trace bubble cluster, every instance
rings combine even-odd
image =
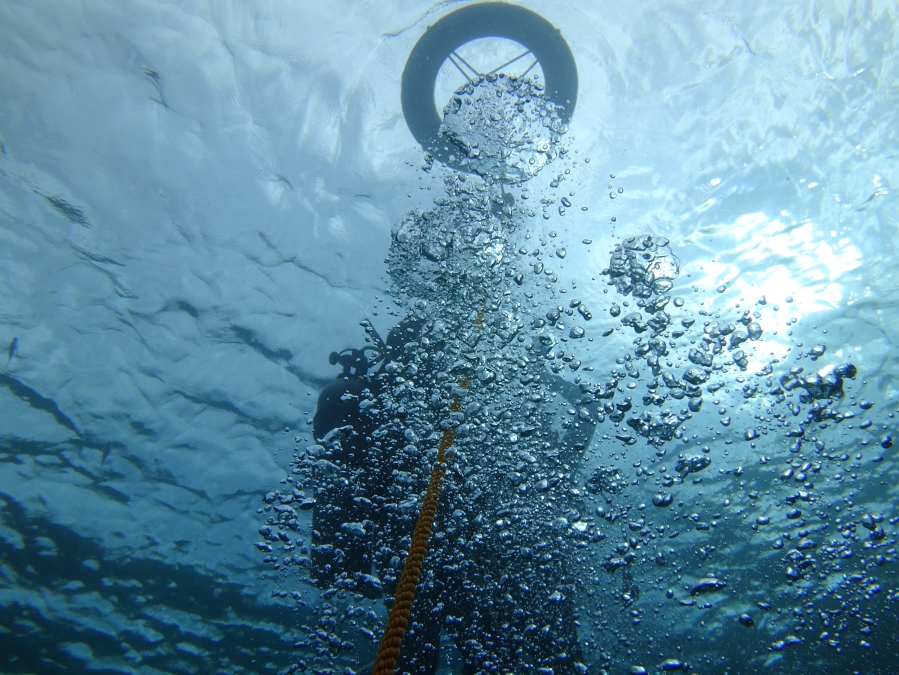
[[[450,164],[462,170],[473,172],[491,181],[502,183],[516,183],[530,179],[557,156],[559,139],[567,130],[565,122],[560,118],[556,104],[544,97],[542,89],[531,80],[512,77],[501,74],[490,74],[466,85],[455,94],[445,109],[438,142],[446,142],[445,151],[453,153],[449,158]]]
[[[451,197],[440,199],[433,210],[409,213],[392,229],[392,243],[388,260],[388,271],[394,284],[394,292],[404,297],[433,302],[444,301],[452,289],[469,289],[484,283],[495,283],[496,272],[510,269],[500,263],[508,256],[503,222],[513,213],[501,196],[497,198],[472,180],[466,180],[464,174],[457,176],[448,189]]]
[[[609,276],[609,283],[615,286],[621,296],[632,296],[637,299],[637,306],[651,315],[645,320],[641,312],[633,312],[622,318],[622,323],[640,334],[650,328],[655,336],[667,328],[671,318],[664,310],[670,299],[669,293],[679,272],[679,262],[668,245],[668,240],[664,238],[655,239],[650,235],[627,238],[615,247],[609,266],[603,273]]]

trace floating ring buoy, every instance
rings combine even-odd
[[[491,2],[467,6],[448,14],[429,28],[416,44],[407,61],[402,75],[401,90],[402,108],[406,122],[413,135],[426,151],[437,150],[438,134],[442,119],[434,103],[434,89],[437,76],[443,64],[454,51],[463,45],[476,39],[492,37],[503,38],[520,43],[534,55],[543,70],[545,96],[560,107],[559,114],[564,122],[569,122],[576,103],[578,88],[577,68],[571,51],[561,32],[540,15],[521,7],[499,2]],[[442,160],[441,153],[435,152],[435,156]]]

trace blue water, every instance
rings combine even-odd
[[[424,29],[461,3],[152,3],[5,2],[0,8],[0,523],[0,668],[3,672],[276,673],[303,662],[308,671],[354,672],[373,660],[386,614],[383,600],[324,591],[309,582],[310,512],[300,510],[291,551],[260,552],[269,492],[315,491],[314,474],[295,470],[314,442],[311,425],[319,391],[337,375],[328,352],[366,344],[358,321],[367,317],[382,335],[416,308],[389,269],[395,232],[410,210],[428,211],[454,187],[439,166],[428,170],[400,110],[400,72]],[[562,156],[526,184],[510,186],[519,219],[496,257],[529,276],[491,299],[426,311],[499,331],[510,302],[527,338],[550,332],[568,355],[541,360],[546,438],[564,439],[575,380],[604,383],[614,372],[636,405],[618,425],[589,402],[589,442],[556,468],[519,469],[475,454],[522,422],[471,410],[457,466],[524,476],[511,487],[480,478],[488,525],[538,502],[543,477],[562,495],[533,521],[559,533],[569,598],[588,673],[656,672],[667,658],[688,662],[696,673],[892,673],[897,653],[896,458],[887,436],[896,439],[897,239],[899,16],[893,3],[632,3],[626,6],[534,2],[526,5],[559,27],[576,58],[581,88]],[[626,421],[643,411],[651,375],[633,329],[620,323],[636,303],[604,276],[616,244],[646,233],[666,240],[679,265],[667,310],[674,321],[696,319],[668,358],[680,374],[708,322],[736,323],[747,309],[765,332],[745,345],[746,371],[735,365],[729,337],[700,410],[682,420],[683,434],[654,446]],[[793,388],[781,403],[772,391],[793,366],[808,374],[849,362],[858,370],[824,416],[807,424],[799,452],[788,435],[813,409]],[[442,634],[441,672],[462,672],[462,653],[449,624]],[[587,483],[599,465],[616,471],[628,488],[590,492]],[[679,476],[677,454],[709,457],[710,466]],[[460,510],[473,522],[478,504],[445,499],[441,518]],[[353,645],[332,655],[314,631],[324,629]],[[433,457],[421,443],[409,504]],[[720,590],[690,595],[700,578],[725,580]],[[816,560],[809,569],[786,557],[793,549]],[[551,274],[534,275],[535,248]],[[673,494],[671,506],[652,506],[658,492]],[[593,313],[589,322],[569,303],[576,298]],[[680,413],[690,396],[658,406]],[[586,329],[586,339],[567,338],[575,325]]]

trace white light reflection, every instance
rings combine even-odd
[[[705,297],[705,309],[712,315],[739,302],[741,308],[760,312],[760,321],[765,331],[765,347],[757,353],[748,348],[749,372],[756,372],[772,357],[785,359],[790,350],[792,330],[799,325],[816,323],[812,316],[850,304],[849,289],[851,279],[843,276],[862,265],[862,254],[847,236],[831,237],[810,221],[793,222],[787,212],[773,217],[761,212],[743,214],[730,223],[722,223],[696,236],[697,243],[707,237],[712,247],[706,248],[708,259],[694,259],[685,270],[690,269],[695,285],[708,291],[724,285],[724,293],[712,293]],[[768,304],[760,305],[757,301],[764,296]]]
[[[812,222],[789,223],[777,218],[769,218],[765,213],[751,213],[739,217],[729,229],[737,243],[733,252],[741,284],[734,283],[734,290],[742,291],[741,286],[753,286],[760,295],[775,299],[791,294],[795,301],[789,313],[799,319],[813,313],[835,308],[843,302],[846,292],[839,280],[842,275],[861,266],[863,257],[848,237],[827,241]]]

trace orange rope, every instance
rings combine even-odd
[[[448,428],[444,432],[438,447],[438,452],[414,532],[410,548],[398,584],[384,633],[373,668],[372,675],[392,675],[396,668],[400,653],[401,643],[407,627],[418,582],[420,577],[429,539],[435,516],[440,493],[442,480],[446,472],[445,453],[453,444],[456,433],[455,428]],[[475,324],[481,331],[486,301],[481,303],[480,310],[475,319]],[[455,396],[450,408],[452,412],[459,412],[461,408],[459,397]],[[458,382],[461,389],[467,389],[469,385],[469,378],[464,378]]]
[[[442,480],[446,472],[445,453],[453,444],[457,432],[453,427],[445,430],[438,447],[437,455],[405,564],[399,581],[383,638],[375,662],[372,675],[392,675],[397,666],[402,640],[407,626],[418,581],[420,577],[439,498]],[[455,396],[450,410],[457,413],[460,409],[460,400]],[[463,382],[463,388],[467,386],[467,382]]]

